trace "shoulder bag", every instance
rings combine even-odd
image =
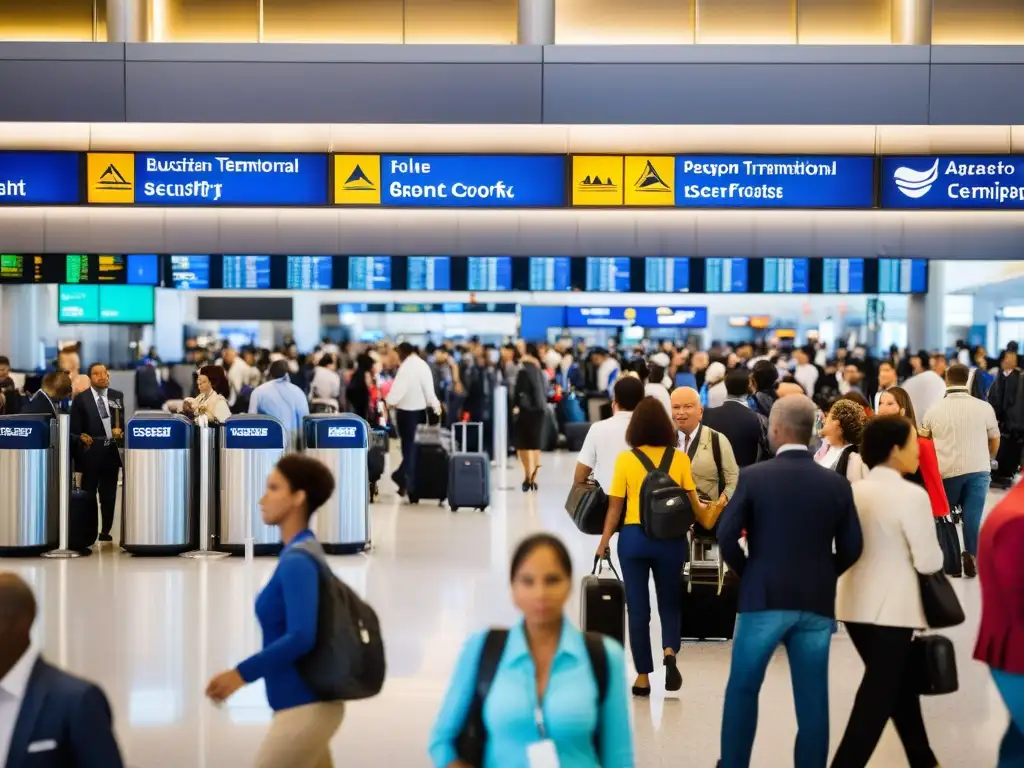
[[[571,488],[564,507],[576,526],[581,532],[591,535],[602,535],[609,503],[607,495],[592,476],[582,483],[575,483]]]
[[[930,628],[938,629],[956,626],[965,621],[965,614],[952,586],[943,571],[930,574],[918,574],[922,604],[926,620]]]
[[[922,695],[944,695],[958,691],[958,674],[954,645],[948,638],[941,635],[918,635],[913,639],[908,659],[908,664],[918,692]]]

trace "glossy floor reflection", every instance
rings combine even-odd
[[[102,684],[110,697],[123,750],[133,768],[232,768],[250,765],[270,715],[260,685],[245,689],[219,710],[201,696],[208,677],[238,661],[260,645],[251,603],[274,566],[274,560],[259,559],[249,566],[240,557],[206,563],[186,560],[131,558],[106,549],[95,556],[73,561],[7,560],[0,568],[17,570],[34,586],[42,608],[35,635],[50,660]],[[380,614],[388,643],[390,678],[381,697],[352,705],[332,748],[338,766],[427,766],[426,738],[463,640],[472,630],[515,620],[507,589],[508,553],[520,536],[541,529],[557,532],[570,543],[578,571],[589,570],[596,540],[577,533],[562,508],[575,457],[560,454],[545,456],[537,494],[522,494],[515,468],[508,475],[509,492],[495,490],[490,514],[464,511],[454,515],[428,502],[416,507],[398,504],[388,489],[373,511],[374,551],[368,555],[333,559],[337,572],[370,600]],[[681,652],[684,687],[680,694],[665,695],[656,676],[653,698],[633,703],[638,766],[713,766],[718,753],[718,734],[730,649],[726,644],[690,645]],[[925,714],[934,749],[945,768],[993,766],[1007,716],[983,666],[970,660],[980,604],[977,582],[956,582],[968,615],[968,624],[949,633],[957,642],[961,692],[926,701]],[[787,664],[782,654],[771,665],[761,699],[761,716],[753,766],[790,766],[795,724]],[[841,735],[863,669],[846,635],[834,639],[831,672],[833,747]],[[891,727],[870,765],[880,768],[907,764]]]

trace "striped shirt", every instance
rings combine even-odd
[[[994,410],[988,402],[971,397],[966,387],[952,387],[947,390],[946,396],[926,413],[921,425],[931,431],[941,474],[944,479],[972,473],[991,471],[991,457],[988,446],[988,440],[998,438],[1000,434]]]

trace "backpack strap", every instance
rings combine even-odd
[[[642,451],[638,448],[634,448],[631,452],[640,462],[644,468],[648,473],[654,471],[656,468],[650,458]]]
[[[492,629],[487,633],[480,656],[476,676],[476,683],[468,717],[475,717],[482,725],[483,719],[483,707],[492,685],[505,648],[509,633],[509,629]]]
[[[674,459],[675,447],[669,446],[664,449],[663,455],[658,467],[659,471],[664,473],[670,475],[670,470]]]
[[[848,469],[850,458],[850,454],[856,451],[856,446],[850,445],[843,449],[834,467],[835,471],[845,477]]]
[[[717,431],[711,430],[713,460],[717,469],[718,489],[719,496],[725,491],[726,484],[723,467],[720,439],[720,435]]]
[[[597,723],[593,736],[594,748],[599,760],[601,756],[600,739],[602,728],[601,714],[607,695],[609,683],[609,675],[607,653],[602,636],[594,632],[584,632],[584,639],[592,670],[598,689],[598,700]]]

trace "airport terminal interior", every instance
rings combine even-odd
[[[830,415],[837,400],[856,402],[860,428],[882,415],[883,390],[901,384],[920,424],[944,397],[923,385],[969,369],[968,392],[992,411],[981,533],[994,507],[1012,508],[1024,445],[1024,377],[1016,358],[1024,333],[1024,2],[1001,0],[54,0],[0,4],[0,571],[20,575],[39,604],[31,641],[49,663],[101,686],[109,701],[123,764],[135,768],[305,768],[256,756],[276,717],[260,680],[215,703],[207,683],[265,645],[254,603],[280,564],[281,532],[263,519],[260,502],[278,459],[298,451],[328,467],[336,489],[310,522],[334,573],[378,612],[388,667],[380,694],[349,703],[328,748],[335,766],[433,766],[427,745],[468,637],[521,620],[508,584],[511,555],[524,536],[546,531],[566,543],[574,568],[565,621],[579,625],[599,536],[583,532],[568,501],[588,430],[611,415],[616,382],[637,376],[651,397],[693,398],[707,412],[735,400],[759,416],[765,437],[753,466],[773,459],[768,413],[778,398],[804,394],[815,403],[817,463],[846,454]],[[681,690],[670,690],[659,659],[647,695],[629,695],[639,670],[624,644],[632,762],[561,761],[563,768],[712,767],[722,758],[722,712],[732,663],[735,591],[716,545],[707,556],[722,578],[712,602],[728,615],[726,637],[680,637]],[[976,578],[971,514],[951,502],[936,479],[955,553],[943,566],[967,619],[941,632],[955,648],[958,690],[920,699],[931,748],[943,768],[1024,766],[1024,721],[1012,719],[988,664],[975,659],[987,568]],[[751,767],[792,767],[797,723],[787,652],[778,650],[764,677]],[[865,668],[845,625],[835,625],[828,674],[830,756],[840,745]],[[16,731],[0,708],[0,767],[118,768],[84,761],[32,763],[33,754],[65,748]],[[909,762],[891,722],[865,766],[894,768]],[[485,768],[550,768],[560,761],[523,745]],[[652,578],[650,636],[656,659],[663,635]],[[430,455],[442,463],[433,477],[399,465]],[[524,418],[535,367],[540,384],[537,422]],[[412,371],[407,344],[427,363],[422,393]],[[277,380],[294,385],[297,401],[267,399]],[[735,372],[748,373],[748,393],[725,396]],[[416,429],[437,398],[440,424]],[[0,695],[18,691],[0,662]],[[0,626],[0,659],[12,641]],[[696,570],[679,573],[684,594]]]

